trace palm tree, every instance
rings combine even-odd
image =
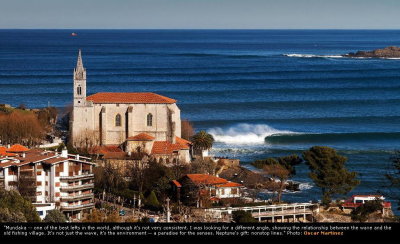
[[[200,131],[192,137],[193,148],[196,150],[200,150],[202,151],[211,149],[214,142],[214,139],[212,135],[204,131]]]

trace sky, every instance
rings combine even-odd
[[[400,29],[400,0],[0,0],[0,29],[7,29],[143,29]]]

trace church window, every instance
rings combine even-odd
[[[153,116],[150,112],[147,116],[147,126],[152,126],[153,118]]]
[[[117,114],[115,118],[115,126],[121,126],[121,115],[119,114]]]
[[[82,90],[81,86],[78,86],[77,89],[77,94],[80,95],[82,94]]]

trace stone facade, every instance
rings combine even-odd
[[[74,104],[71,122],[71,139],[74,146],[79,147],[87,147],[114,145],[119,145],[128,153],[137,147],[128,142],[128,138],[145,133],[155,138],[151,141],[162,141],[174,144],[176,143],[176,138],[181,136],[181,127],[180,110],[176,104],[176,100],[153,93],[97,93],[90,96],[86,96],[86,70],[83,65],[81,51],[79,51],[76,68],[74,70]],[[146,143],[146,150],[151,154],[152,143]],[[188,158],[187,155],[183,158]]]
[[[176,104],[169,101],[162,103],[162,100],[154,102],[131,103],[123,101],[107,102],[108,101],[89,100],[93,96],[86,97],[86,70],[83,66],[81,52],[79,52],[77,66],[74,71],[74,106],[72,120],[72,140],[75,146],[79,146],[89,138],[96,141],[92,143],[103,145],[118,145],[123,143],[127,138],[144,132],[155,137],[155,140],[174,142],[176,136],[181,137],[181,126],[180,111]],[[147,95],[158,96],[157,94],[149,93],[126,93],[126,96],[132,95],[134,96]],[[148,117],[151,117],[152,122],[148,124]],[[115,95],[115,93],[109,93],[109,97]],[[116,118],[120,115],[120,119]]]

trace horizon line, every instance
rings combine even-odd
[[[400,30],[400,26],[399,28],[0,28],[0,30]]]

